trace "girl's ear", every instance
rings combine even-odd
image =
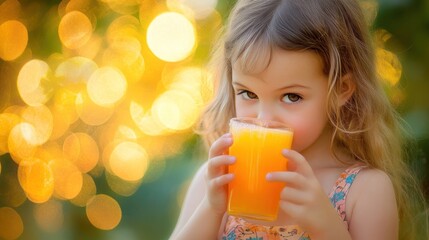
[[[339,102],[340,106],[342,106],[350,99],[354,92],[356,88],[356,85],[354,81],[353,76],[351,73],[347,73],[341,77],[341,82],[340,91],[338,95],[339,97]]]

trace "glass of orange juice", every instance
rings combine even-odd
[[[228,214],[248,218],[267,221],[273,221],[277,219],[277,214],[279,206],[280,193],[286,184],[278,182],[270,182],[266,180],[267,173],[277,171],[287,171],[287,160],[281,153],[282,149],[290,149],[293,137],[293,131],[282,123],[251,118],[234,118],[230,120],[230,131],[233,137],[233,144],[229,149],[229,155],[235,156],[236,160],[235,164],[229,166],[228,172],[235,175],[234,179],[228,186],[228,203],[227,210]]]

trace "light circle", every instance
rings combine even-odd
[[[150,24],[147,30],[147,43],[151,51],[160,59],[169,62],[178,62],[188,57],[192,52],[195,46],[196,41],[195,37],[196,33],[194,26],[186,17],[181,14],[173,12],[167,12],[156,17]]]

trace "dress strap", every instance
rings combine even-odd
[[[354,181],[357,174],[366,166],[359,164],[360,165],[355,165],[347,169],[342,173],[341,173],[334,186],[329,196],[331,202],[334,207],[337,211],[341,218],[348,227],[348,224],[346,220],[346,198],[351,187]]]

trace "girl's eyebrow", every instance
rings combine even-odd
[[[289,86],[280,87],[279,89],[275,89],[279,91],[281,90],[284,90],[292,88],[296,88],[309,89],[310,87],[298,84],[293,84],[291,85],[287,85]],[[232,85],[239,86],[237,87],[249,88],[243,84],[236,81],[232,81]]]
[[[232,85],[238,85],[236,86],[247,88],[246,86],[238,82],[234,81],[232,81]]]

